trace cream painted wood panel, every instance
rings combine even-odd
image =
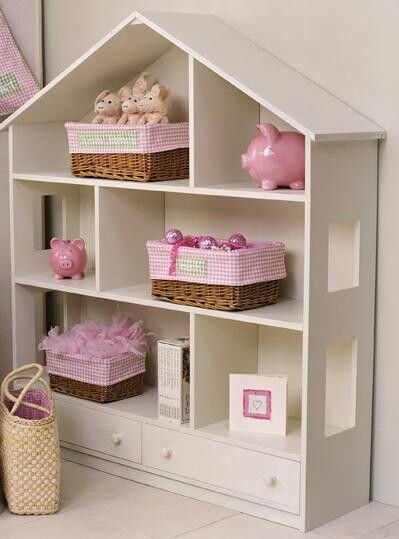
[[[193,394],[190,399],[194,402],[194,413],[191,413],[191,420],[194,427],[199,428],[229,418],[229,373],[257,373],[257,326],[228,320],[214,319],[204,316],[195,316],[194,321],[192,340],[194,345],[193,361],[189,365],[194,377]]]
[[[100,413],[81,406],[77,398],[76,403],[72,404],[57,400],[57,410],[60,440],[73,444],[131,461],[141,463],[141,423],[104,413]]]
[[[316,143],[307,140],[307,178],[310,194],[305,213],[305,275],[303,357],[304,364],[302,388],[303,403],[302,407],[303,429],[302,447],[303,461],[302,505],[307,528],[310,529],[337,516],[367,503],[369,499],[369,490],[374,327],[374,305],[377,191],[377,150],[375,141]],[[330,414],[325,405],[335,405],[326,377],[327,365],[331,363],[332,354],[328,349],[332,346],[338,351],[340,342],[357,338],[356,369],[352,365],[352,354],[348,355],[347,376],[352,376],[357,391],[354,404],[355,424],[353,428],[335,428],[331,437],[326,420],[336,414],[339,406]],[[359,285],[352,288],[328,292],[329,228],[331,224],[349,220],[359,221]],[[334,375],[338,377],[342,365],[338,356]],[[340,399],[340,390],[348,385],[344,385],[335,386],[336,399]],[[336,251],[335,256],[347,255],[345,244],[342,252]]]
[[[293,418],[301,418],[302,391],[302,372],[303,368],[302,355],[302,332],[291,331],[279,328],[263,327],[259,326],[258,333],[258,373],[265,375],[287,375],[289,380],[288,389],[287,416]]]
[[[39,360],[41,356],[37,350],[39,340],[39,336],[43,333],[43,298],[41,293],[34,289],[22,286],[14,285],[12,296],[13,325],[12,326],[13,342],[12,351],[13,349],[14,367],[16,367]],[[8,365],[8,369],[11,369],[12,365]]]
[[[191,148],[193,152],[192,171],[190,175],[195,186],[202,187],[210,185],[227,183],[232,184],[249,180],[247,172],[242,169],[240,162],[240,156],[246,149],[251,137],[255,131],[254,127],[259,121],[259,104],[241,92],[221,77],[196,60],[192,60],[192,78],[191,83],[193,87],[191,123],[190,127],[193,131]]]
[[[53,172],[70,172],[67,134],[63,123],[43,123],[39,124],[30,124],[16,125],[11,128],[13,139],[13,173],[29,171],[38,173],[39,176]]]
[[[314,140],[331,140],[357,138],[384,138],[384,130],[302,75],[215,17],[188,13],[143,12],[137,16],[165,36],[188,51],[196,59],[203,63],[275,114],[294,127]]]
[[[168,117],[170,122],[179,122],[188,121],[189,111],[189,56],[178,47],[173,47],[162,56],[146,68],[150,74],[149,85],[149,89],[154,83],[158,82],[166,86],[170,91],[170,95],[168,103]]]
[[[111,180],[92,178],[80,178],[79,185],[85,185],[103,187],[111,187],[115,189],[146,191],[155,191],[169,193],[192,194],[199,194],[207,196],[234,198],[243,198],[261,200],[295,202],[304,203],[306,196],[304,191],[285,189],[283,188],[276,191],[268,191],[257,189],[253,181],[236,182],[214,185],[209,185],[205,187],[195,187],[191,185],[188,179],[178,180],[172,180],[165,182],[126,182],[122,181],[118,182]],[[29,166],[24,170],[19,169],[13,175],[14,179],[18,179],[30,181],[40,181],[53,183],[76,184],[76,177],[72,175],[68,167],[63,168],[61,163],[61,167],[56,170],[50,170],[44,166],[42,170],[31,171]]]
[[[166,86],[170,92],[168,103],[168,117],[170,122],[184,122],[188,121],[189,111],[189,58],[187,54],[175,46],[170,48],[152,63],[143,68],[150,75],[148,81],[148,90],[156,83],[160,83]],[[121,84],[132,87],[140,72],[132,71],[126,70],[126,78]],[[90,112],[84,115],[79,121],[91,123],[94,116],[94,111],[90,109]]]
[[[212,504],[219,505],[238,512],[243,512],[259,518],[266,519],[293,528],[299,528],[299,516],[240,498],[227,493],[226,489],[214,486],[210,490],[209,486],[195,480],[183,481],[181,477],[165,472],[161,474],[159,470],[136,464],[131,465],[126,461],[114,458],[104,459],[101,453],[86,450],[77,452],[74,445],[63,444],[61,451],[62,457],[67,460],[102,471],[109,474],[121,477],[160,489],[175,493]]]
[[[89,92],[94,93],[96,88],[120,85],[123,79],[128,79],[126,70],[133,69],[137,73],[164,53],[172,42],[236,86],[243,92],[314,140],[330,140],[360,138],[384,138],[384,130],[258,46],[226,25],[218,18],[208,15],[146,12],[132,14],[102,40],[49,85],[42,95],[47,94],[47,104],[51,103],[50,110],[43,108],[43,102],[37,99],[27,111],[14,116],[13,120],[26,122],[33,121],[41,112],[48,121],[62,120],[68,112],[71,119],[77,119],[76,114],[81,111],[80,117],[88,110]],[[85,67],[87,83],[79,104],[71,107],[65,99],[69,93],[78,90],[77,85]],[[146,63],[126,63],[126,49],[133,39],[142,52],[140,60],[146,59]],[[100,71],[96,68],[100,63],[105,68]],[[237,62],[239,57],[248,59],[244,62]],[[149,27],[156,29],[156,34],[150,32]],[[65,110],[59,110],[64,100]]]
[[[154,193],[142,191],[133,191],[125,192],[118,189],[99,188],[98,199],[97,217],[99,281],[98,290],[114,289],[149,282],[149,272],[146,247],[146,240],[163,237],[165,230],[165,221],[164,217],[165,207],[164,197],[162,193]]]
[[[246,495],[260,503],[289,512],[298,514],[299,508],[299,490],[300,464],[295,462],[282,459],[203,439],[148,425],[143,425],[143,461],[145,465],[206,483],[217,485],[242,495]]]
[[[77,61],[65,72],[46,85],[40,95],[46,95],[46,105],[39,99],[32,102],[21,123],[42,122],[80,121],[93,107],[93,98],[103,89],[117,90],[128,81],[154,62],[172,47],[172,43],[146,26],[142,25],[133,26],[125,22],[120,25],[104,39],[83,56],[86,61],[82,65],[82,58]],[[140,55],[131,53],[132,45],[134,39],[136,50],[140,50]],[[70,99],[70,95],[80,95],[78,100]],[[12,118],[22,117],[17,112]],[[4,124],[8,125],[10,118]],[[86,81],[82,87],[82,80]],[[62,92],[60,85],[62,80]]]
[[[42,233],[44,216],[42,211],[43,197],[55,195],[62,198],[62,214],[61,218],[63,238],[73,238],[81,236],[85,237],[88,256],[88,273],[94,269],[94,190],[90,187],[71,185],[65,186],[46,183],[15,182],[13,191],[12,204],[12,229],[14,240],[19,245],[15,251],[14,262],[15,274],[21,275],[27,272],[51,271],[48,264],[49,251],[43,242]]]

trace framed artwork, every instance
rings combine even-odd
[[[287,410],[287,377],[278,375],[274,376],[267,375],[245,374],[230,374],[230,430],[254,432],[282,435],[286,436]]]

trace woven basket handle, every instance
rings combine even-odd
[[[40,364],[34,363],[17,368],[6,376],[3,381],[0,392],[2,402],[4,402],[4,397],[15,403],[10,413],[12,415],[14,415],[22,403],[25,406],[39,410],[47,413],[51,413],[51,409],[46,408],[34,403],[26,402],[22,402],[26,394],[32,387],[37,382],[41,383],[44,387],[49,397],[51,398],[51,391],[49,386],[42,376],[44,369]],[[29,380],[18,396],[17,398],[11,393],[9,388],[10,384],[16,380],[23,380]],[[37,369],[35,374],[28,373],[31,369]]]

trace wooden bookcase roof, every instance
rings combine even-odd
[[[78,121],[92,108],[94,96],[105,87],[116,90],[173,46],[177,46],[314,141],[384,138],[385,133],[383,129],[270,53],[266,51],[213,15],[152,12],[135,12],[77,60],[2,124],[0,128],[4,129],[15,123]]]

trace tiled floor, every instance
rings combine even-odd
[[[174,538],[191,539],[301,539],[304,535],[294,530],[222,508],[135,483],[67,462],[63,462],[62,505],[59,514],[43,517],[16,517],[7,512],[0,514],[0,539],[170,539]],[[306,539],[399,539],[399,508],[376,503],[371,504],[305,535]]]

